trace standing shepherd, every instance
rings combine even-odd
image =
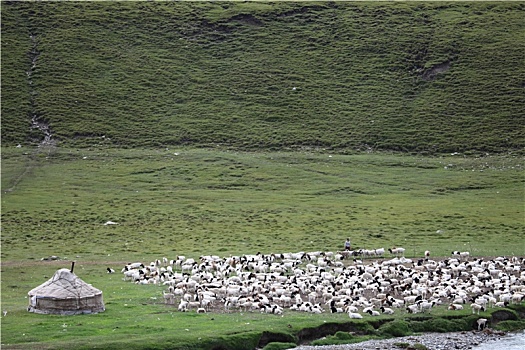
[[[345,251],[350,251],[351,249],[351,243],[350,238],[347,238],[344,245]]]

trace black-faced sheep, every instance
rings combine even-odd
[[[394,248],[389,248],[388,251],[393,255],[399,256],[400,255],[404,255],[405,249],[406,248],[398,247],[392,247]]]

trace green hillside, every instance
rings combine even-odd
[[[298,149],[306,147],[320,147],[342,152],[361,150],[388,150],[424,153],[459,152],[467,153],[521,151],[525,143],[525,2],[466,3],[256,2],[159,2],[2,2],[2,140],[4,145],[35,144],[48,137],[64,146],[83,147],[104,144],[111,147],[159,147],[183,145],[245,149]]]
[[[401,308],[394,316],[367,316],[355,323],[344,313],[311,314],[288,310],[282,315],[226,309],[222,300],[210,313],[177,312],[177,305],[165,305],[165,284],[136,284],[122,280],[121,268],[128,263],[213,255],[225,257],[296,252],[337,252],[349,236],[354,250],[404,247],[415,271],[427,274],[414,265],[430,251],[431,261],[453,256],[452,251],[469,251],[471,262],[483,257],[525,257],[525,210],[525,2],[386,2],[62,1],[1,1],[1,229],[1,349],[171,349],[234,350],[258,347],[285,348],[281,340],[299,342],[299,335],[327,336],[352,322],[358,331],[352,341],[393,335],[412,320]],[[75,271],[84,281],[103,290],[106,311],[97,315],[53,316],[30,313],[28,292],[75,260]],[[456,330],[471,334],[476,317],[491,317],[492,310],[473,315],[468,304],[463,311],[448,311],[446,302],[429,313],[414,315],[414,332]],[[375,264],[395,256],[387,252],[383,258],[361,256],[366,264]],[[513,258],[502,276],[520,276]],[[523,328],[523,320],[509,321],[499,329]],[[430,271],[430,276],[448,279],[449,274]],[[511,312],[523,315],[523,303]],[[346,259],[347,267],[359,261]],[[402,291],[392,284],[393,294]]]

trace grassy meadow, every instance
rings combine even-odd
[[[133,285],[105,272],[107,266],[119,270],[127,262],[212,254],[220,256],[342,249],[345,238],[351,236],[354,248],[405,247],[407,257],[421,257],[426,249],[435,257],[448,257],[453,250],[470,251],[472,256],[525,255],[524,129],[525,73],[525,4],[521,2],[134,2],[1,2],[2,101],[1,106],[1,247],[2,349],[252,349],[264,331],[287,334],[290,341],[303,328],[348,321],[347,315],[285,313],[284,317],[254,313],[212,314],[179,313],[163,304],[161,287]],[[50,278],[58,268],[68,267],[74,259],[79,277],[105,292],[106,313],[68,317],[27,313],[27,292]],[[41,260],[54,254],[59,261]],[[436,308],[435,316],[446,312]]]
[[[9,261],[37,260],[49,255],[90,260],[103,259],[107,260],[152,259],[164,256],[216,254],[222,256],[261,252],[267,254],[293,251],[338,250],[348,235],[356,248],[404,246],[409,256],[420,256],[429,248],[435,256],[448,256],[452,250],[470,250],[473,255],[525,254],[521,235],[523,231],[523,165],[520,158],[503,157],[465,158],[458,155],[429,158],[415,156],[375,154],[341,155],[308,152],[280,153],[221,152],[197,149],[125,150],[72,150],[58,149],[49,155],[31,156],[22,148],[3,150],[2,189],[11,189],[2,196],[2,246],[11,248],[2,250],[2,259]],[[115,221],[118,225],[105,226],[106,221]]]
[[[2,310],[9,312],[2,319],[2,348],[25,349],[134,348],[211,349],[227,342],[229,349],[254,348],[262,332],[293,334],[303,328],[347,321],[348,315],[315,315],[287,312],[284,317],[254,313],[210,314],[181,313],[163,304],[162,287],[133,285],[105,272],[108,266],[119,270],[126,262],[139,261],[147,263],[157,258],[183,255],[196,258],[202,254],[233,255],[342,249],[344,238],[350,235],[356,248],[407,247],[407,256],[420,257],[427,248],[434,257],[449,256],[451,250],[469,250],[473,256],[525,255],[523,212],[523,166],[522,159],[504,156],[469,158],[458,156],[426,157],[395,154],[371,154],[339,155],[326,152],[238,152],[185,148],[152,150],[78,149],[56,149],[36,153],[24,148],[3,149],[2,204]],[[103,291],[107,311],[101,314],[68,317],[31,314],[27,312],[27,292],[52,276],[56,269],[69,266],[72,259],[77,262],[75,273]],[[40,261],[51,255],[59,256],[63,261]],[[110,220],[119,225],[103,225]],[[434,314],[445,314],[445,310],[436,310]]]

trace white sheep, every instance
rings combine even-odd
[[[413,314],[418,313],[420,309],[419,308],[418,304],[415,304],[407,306],[407,309],[406,309],[408,313],[412,313]]]
[[[497,299],[496,298],[491,296],[487,296],[488,303],[489,307],[495,307],[493,306],[497,303]]]
[[[283,312],[283,308],[276,304],[263,304],[262,307],[261,311],[267,313],[276,314],[281,315]]]
[[[466,252],[460,252],[460,254],[459,254],[461,258],[468,258],[470,254],[468,251],[464,251]]]
[[[320,314],[324,312],[324,310],[321,306],[320,304],[315,304],[315,306],[314,304],[310,310],[311,313]]]
[[[516,293],[514,294],[513,294],[511,298],[511,302],[517,304],[521,302],[525,297],[525,295],[524,294]]]
[[[470,304],[472,311],[473,314],[476,313],[479,315],[480,311],[485,311],[485,307],[481,305],[474,303]]]
[[[463,306],[461,304],[457,304],[453,303],[449,305],[448,310],[463,310]]]
[[[452,254],[454,256],[458,256],[463,259],[468,259],[468,258],[470,254],[468,251],[461,252],[459,251],[453,251]]]
[[[385,249],[383,248],[378,248],[380,249],[375,249],[375,255],[381,257],[385,254]]]
[[[141,272],[140,274],[139,270],[128,270],[124,272],[124,280],[130,280],[134,282],[138,281],[141,277]]]
[[[352,319],[361,319],[364,317],[360,314],[355,312],[348,312],[349,318]]]
[[[313,291],[308,294],[308,301],[311,303],[315,303],[316,300],[318,296],[317,292]]]
[[[178,307],[178,311],[184,312],[188,311],[188,302],[183,300],[181,300]]]
[[[512,298],[512,295],[509,293],[503,293],[505,294],[500,294],[499,297],[499,301],[504,302],[510,303]]]
[[[388,314],[396,308],[407,307],[408,312],[417,313],[432,309],[432,299],[438,305],[442,299],[452,311],[462,309],[468,300],[484,308],[477,310],[475,305],[473,312],[485,310],[485,306],[504,306],[523,299],[525,274],[519,272],[523,265],[521,260],[516,261],[519,269],[509,266],[508,259],[485,260],[478,258],[468,261],[450,258],[435,262],[421,259],[415,263],[401,256],[380,262],[366,260],[364,264],[344,264],[338,255],[319,252],[308,253],[261,255],[246,255],[221,259],[211,256],[201,256],[199,263],[189,261],[187,273],[175,272],[175,264],[158,267],[157,261],[147,267],[128,264],[123,270],[125,278],[141,284],[157,283],[165,285],[168,292],[174,295],[175,304],[181,299],[188,304],[179,305],[181,311],[202,308],[209,312],[212,307],[219,308],[217,300],[228,301],[226,309],[246,311],[259,311],[275,314],[280,311],[272,305],[311,313],[338,312],[342,311],[355,314],[366,315],[365,310],[374,305],[367,313],[374,314],[372,311]],[[392,298],[388,293],[402,296],[405,300]],[[270,274],[268,270],[271,265],[275,266]],[[324,302],[324,310],[317,302]],[[160,265],[167,264],[163,258]],[[378,255],[376,250],[370,256]],[[171,303],[168,295],[166,303]],[[264,265],[265,269],[257,268]]]
[[[406,248],[398,247],[392,247],[394,248],[389,248],[388,251],[393,255],[399,256],[400,255],[404,255],[405,249]]]
[[[427,310],[430,311],[430,310],[434,305],[435,307],[436,302],[434,301],[430,302],[422,300],[421,300],[416,304],[418,304],[421,311],[426,312]]]
[[[174,304],[175,300],[175,295],[172,293],[167,293],[163,292],[163,294],[165,301],[166,304],[170,305]]]
[[[345,312],[350,313],[357,313],[358,311],[357,307],[354,306],[354,305],[350,305],[345,308]]]
[[[510,303],[506,302],[503,302],[499,301],[501,302],[496,302],[494,305],[494,307],[502,308],[507,306]]]
[[[133,269],[145,268],[144,267],[146,266],[142,263],[138,262],[134,263],[129,263],[123,268],[121,272],[127,271]]]
[[[393,310],[390,308],[386,308],[382,306],[381,307],[380,309],[383,314],[394,314],[394,310]]]
[[[410,296],[406,296],[402,299],[404,299],[405,303],[415,303],[423,299],[422,298],[421,296],[412,295],[408,295]]]
[[[488,319],[484,318],[481,318],[477,320],[478,330],[479,331],[480,331],[486,327],[487,325]]]
[[[365,312],[369,313],[372,316],[380,316],[380,313],[377,311],[370,309],[369,309]]]

